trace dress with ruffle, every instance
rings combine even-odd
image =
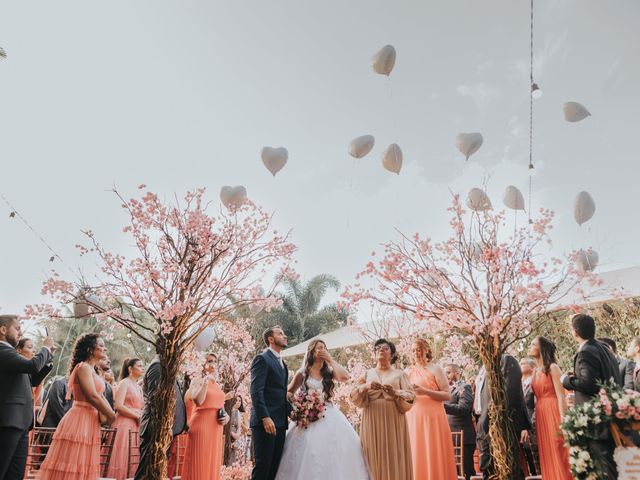
[[[54,433],[51,445],[38,475],[38,480],[97,480],[100,476],[100,427],[99,414],[96,408],[88,402],[76,378],[77,369],[84,363],[79,363],[73,370],[70,376],[67,392],[67,401],[73,392],[74,401],[71,409],[65,414]],[[101,395],[105,389],[104,381],[99,377],[91,366],[96,392]]]

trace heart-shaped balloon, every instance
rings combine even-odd
[[[525,205],[524,198],[522,194],[518,188],[510,184],[506,189],[503,198],[503,202],[506,207],[515,210],[524,210]]]
[[[229,209],[233,208],[237,208],[243,204],[247,199],[247,192],[245,187],[239,185],[234,187],[228,186],[222,186],[220,193],[220,198],[223,204]]]
[[[565,120],[569,122],[577,122],[582,120],[586,118],[591,115],[589,111],[581,104],[577,102],[567,102],[563,105],[563,109]]]
[[[375,73],[383,75],[389,76],[394,67],[396,59],[396,52],[395,48],[391,45],[386,45],[375,54],[372,58],[372,66]]]
[[[211,327],[207,327],[199,334],[194,343],[195,349],[200,352],[204,352],[208,350],[213,342],[215,338],[215,330]]]
[[[490,200],[486,193],[482,190],[478,188],[472,188],[469,193],[467,199],[466,203],[469,208],[475,211],[484,211],[492,209],[492,205]]]
[[[399,146],[394,143],[389,146],[384,153],[382,162],[385,169],[393,173],[399,174],[402,166],[403,159],[403,155],[401,150]]]
[[[349,149],[349,154],[353,157],[358,159],[362,158],[368,154],[373,149],[375,142],[374,136],[370,135],[364,135],[356,138],[351,141]]]
[[[263,162],[266,167],[272,174],[274,176],[286,165],[288,158],[288,152],[286,148],[282,147],[275,148],[266,146],[261,150],[261,157]]]
[[[577,196],[574,203],[574,217],[579,226],[588,221],[592,218],[594,214],[596,209],[595,202],[589,193],[585,191],[581,191]]]
[[[587,250],[578,250],[575,261],[579,268],[585,271],[593,271],[597,266],[599,262],[599,257],[596,251],[590,248]]]
[[[465,155],[466,161],[474,153],[479,150],[483,143],[483,136],[477,132],[472,133],[461,133],[457,136],[456,143],[457,148]]]

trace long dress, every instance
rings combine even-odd
[[[358,380],[357,385],[351,392],[351,398],[355,405],[363,409],[360,431],[361,442],[370,471],[373,480],[412,480],[413,476],[410,441],[405,413],[411,408],[415,398],[415,394],[407,376],[402,370],[393,368],[381,376],[377,373],[376,369],[370,369]],[[396,391],[396,399],[380,390],[371,390],[363,392],[362,385],[370,381],[375,381],[384,385],[391,385]]]
[[[536,429],[538,444],[541,473],[544,480],[569,480],[573,479],[570,471],[568,451],[564,444],[563,439],[559,425],[561,421],[557,397],[551,375],[544,374],[541,370],[535,370],[531,384],[536,400],[535,410],[536,414]]]
[[[289,426],[281,459],[275,480],[369,480],[369,475],[359,438],[357,434],[342,412],[330,402],[326,402],[324,417],[309,424],[307,428],[302,428],[293,423]],[[309,390],[323,391],[322,381],[309,377],[306,383]]]
[[[427,395],[417,395],[413,408],[406,413],[411,444],[414,480],[456,480],[458,476],[455,460],[452,437],[443,402],[435,400]],[[435,376],[425,368],[418,366],[412,366],[407,372],[410,382],[423,388],[431,390],[439,390]]]
[[[196,407],[191,419],[182,474],[183,480],[220,480],[224,444],[223,431],[223,426],[218,423],[218,412],[224,406],[225,394],[216,382],[208,380],[206,395],[202,405]]]
[[[100,476],[100,424],[98,410],[87,401],[79,384],[76,380],[77,369],[84,363],[79,363],[73,370],[70,376],[66,399],[70,399],[71,392],[73,392],[74,400],[72,407],[64,416],[60,422],[53,436],[52,442],[37,478],[41,480],[97,480]],[[104,381],[99,377],[91,366],[95,388],[98,394],[102,394],[105,389]]]
[[[118,429],[116,431],[107,477],[122,480],[128,478],[128,466],[130,438],[130,432],[139,430],[139,420],[117,413],[115,421],[112,428]],[[144,406],[144,399],[142,387],[133,381],[129,380],[125,380],[117,387],[126,389],[124,405],[130,409],[135,410],[142,410]]]

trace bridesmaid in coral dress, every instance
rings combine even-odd
[[[97,333],[87,333],[80,336],[75,343],[70,364],[69,386],[67,390],[67,400],[73,391],[74,401],[72,406],[62,419],[57,428],[47,455],[41,467],[37,478],[41,480],[97,480],[100,476],[100,417],[104,417],[105,422],[108,426],[115,421],[115,414],[102,394],[105,389],[104,382],[95,371],[95,365],[106,356],[106,348],[103,340]]]
[[[137,383],[144,373],[144,367],[141,360],[137,358],[127,359],[123,362],[115,397],[116,419],[113,427],[116,431],[107,477],[122,480],[128,477],[128,464],[130,445],[130,431],[139,431],[139,423],[144,405],[144,399],[142,387]]]
[[[448,383],[443,370],[438,366],[431,363],[432,353],[429,343],[423,339],[416,339],[413,346],[414,365],[407,369],[407,374],[416,394],[414,406],[407,414],[411,444],[414,480],[457,480],[458,476],[455,460],[452,437],[443,403],[451,398]]]
[[[216,369],[216,356],[212,354],[207,354],[204,368],[205,378],[193,380],[186,397],[192,398],[196,406],[195,410],[191,418],[182,476],[183,480],[220,480],[224,443],[223,428],[229,420],[229,414],[219,419],[219,412],[223,408],[225,400],[225,394],[220,387],[213,379]]]
[[[531,343],[528,354],[536,360],[538,367],[534,372],[531,384],[536,401],[535,410],[536,425],[541,473],[544,480],[573,480],[570,470],[568,451],[564,444],[560,428],[561,420],[566,410],[565,391],[560,380],[561,372],[556,362],[555,352],[556,348],[554,343],[542,336],[537,336]]]

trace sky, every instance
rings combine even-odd
[[[121,230],[127,220],[111,190],[115,185],[125,197],[138,195],[137,185],[142,183],[165,199],[205,186],[216,211],[222,185],[245,185],[252,200],[275,214],[274,223],[279,230],[292,230],[292,240],[298,247],[296,268],[303,279],[329,272],[348,285],[383,242],[398,238],[398,231],[445,239],[449,231],[447,209],[453,194],[484,186],[497,209],[506,185],[516,185],[529,198],[529,1],[458,0],[425,2],[364,0],[305,2],[297,0],[247,0],[240,2],[180,0],[36,1],[3,3],[0,19],[0,45],[9,56],[0,63],[0,192],[70,267],[92,275],[96,262],[79,256],[74,245],[83,242],[82,230],[91,229],[110,250],[126,252],[130,245]],[[534,76],[544,95],[534,103],[533,211],[543,207],[557,212],[552,237],[554,253],[591,246],[599,252],[601,271],[640,264],[637,181],[640,96],[640,3],[635,0],[552,0],[535,2]],[[12,209],[0,201],[0,313],[21,312],[26,304],[41,302],[40,286],[53,266],[68,280],[74,277],[59,260],[49,263],[50,252],[18,218],[9,218]],[[274,179],[260,161],[260,150],[265,145],[288,148],[289,163]],[[372,73],[370,56],[387,43],[397,49],[396,67],[389,78]],[[580,228],[573,219],[573,200],[582,189],[591,193],[598,207],[592,220]],[[482,132],[485,144],[467,163],[454,144],[459,132]],[[382,169],[382,153],[391,142],[401,145],[405,160],[399,176]],[[365,133],[374,135],[377,143],[369,156],[356,161],[347,154],[350,140]],[[564,122],[561,105],[569,100],[583,103],[593,115],[579,123]]]

